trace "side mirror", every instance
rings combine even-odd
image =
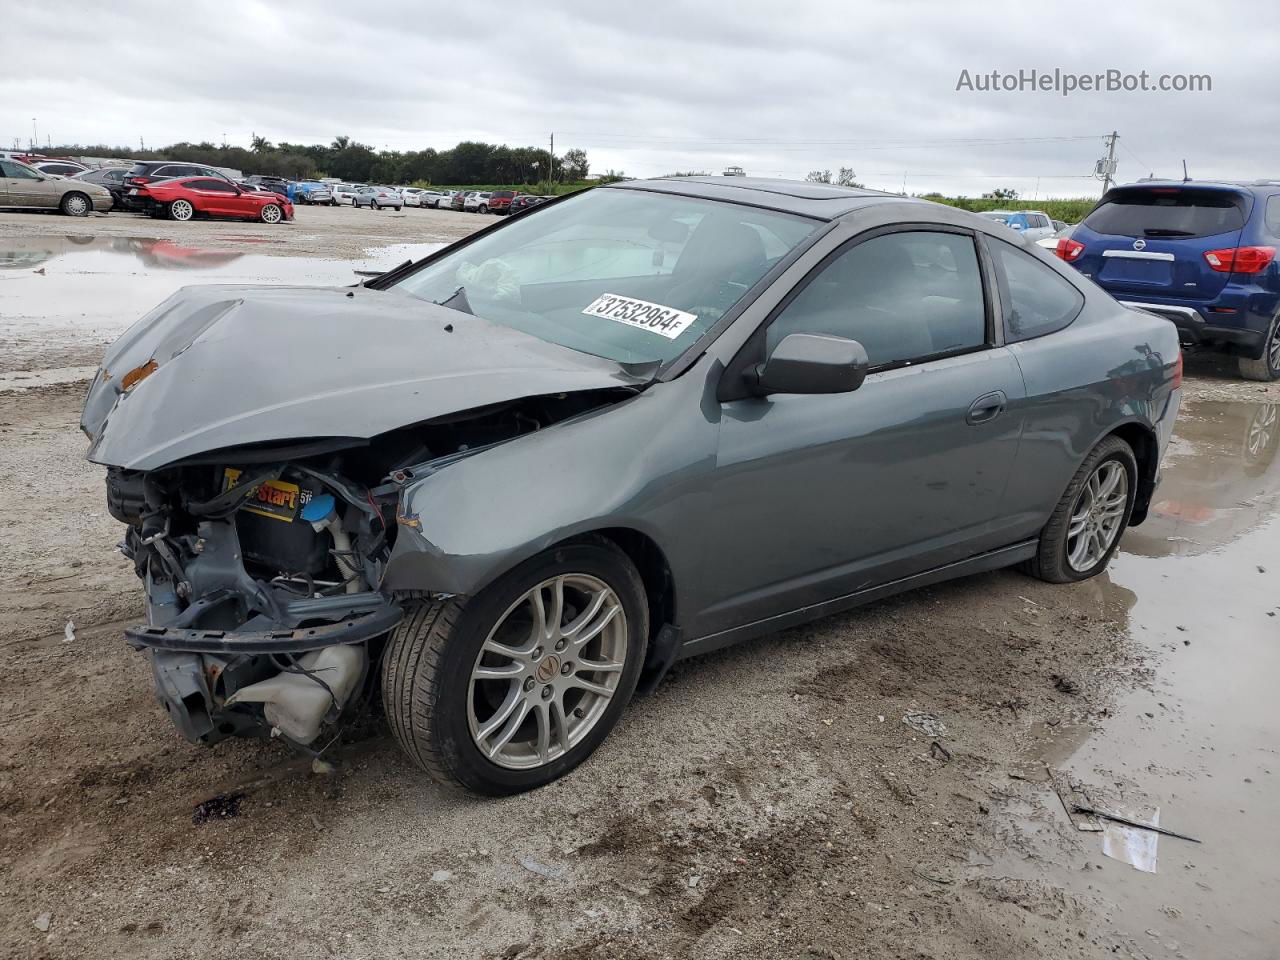
[[[855,340],[832,336],[808,334],[789,334],[779,342],[765,362],[748,369],[744,374],[752,391],[761,396],[778,393],[811,394],[830,394],[851,392],[861,387],[870,364],[865,348]]]
[[[1009,226],[1012,230],[1020,231],[1024,229],[1024,225],[1021,223],[1010,223]]]

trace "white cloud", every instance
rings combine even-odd
[[[1024,3],[963,4],[915,0],[876,4],[789,2],[599,4],[582,0],[551,0],[520,8],[488,0],[457,4],[390,2],[373,9],[323,0],[287,9],[254,0],[229,0],[201,9],[131,0],[60,5],[21,3],[7,8],[0,46],[5,95],[0,101],[0,145],[26,141],[36,116],[42,140],[160,145],[187,139],[247,143],[254,131],[274,141],[327,142],[340,132],[382,148],[445,148],[464,138],[540,146],[554,129],[558,148],[583,147],[597,170],[616,168],[641,176],[738,164],[753,174],[801,176],[810,169],[852,166],[869,186],[913,191],[1014,187],[1028,195],[1073,195],[1097,191],[1088,175],[1109,129],[1121,132],[1120,177],[1180,173],[1184,157],[1195,177],[1277,176],[1277,105],[1263,71],[1280,29],[1244,2],[1131,4],[1091,9]],[[1016,93],[984,94],[955,91],[959,73],[1058,68],[1079,73],[1107,70],[1212,74],[1212,93]],[[1085,135],[1082,141],[1007,141]]]

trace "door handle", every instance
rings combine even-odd
[[[973,425],[989,422],[998,417],[1005,409],[1007,405],[1007,397],[1003,391],[994,391],[978,398],[970,405],[966,417],[966,422]]]

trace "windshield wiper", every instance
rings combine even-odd
[[[379,289],[396,281],[407,272],[416,266],[417,261],[410,259],[387,271],[378,273],[369,280],[363,281],[363,285],[371,289]],[[362,274],[366,271],[354,271],[358,274]]]

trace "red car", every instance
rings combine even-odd
[[[128,198],[150,207],[155,216],[167,216],[174,220],[189,221],[199,214],[212,217],[254,219],[269,223],[293,219],[293,205],[276,194],[244,190],[229,181],[202,177],[183,177],[167,180],[151,182],[129,190]]]
[[[515,191],[507,190],[498,190],[491,193],[487,202],[488,212],[496,214],[502,214],[509,213],[513,199],[519,194]]]

